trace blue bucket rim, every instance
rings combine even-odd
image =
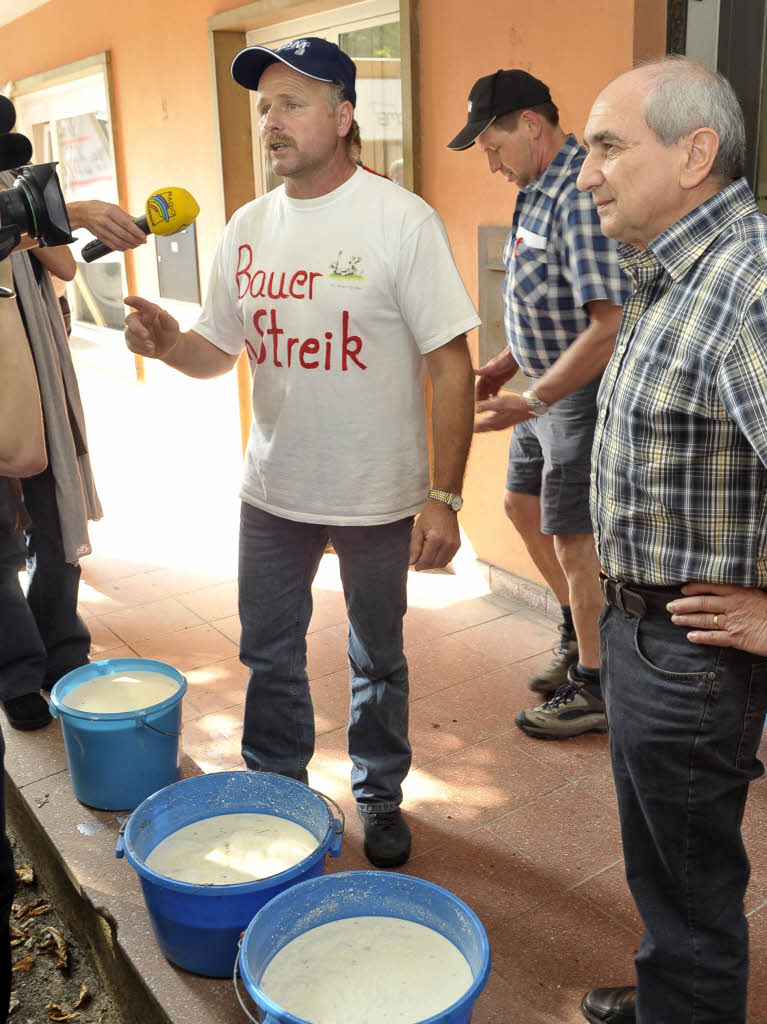
[[[333,833],[333,816],[326,800],[321,794],[297,780],[264,772],[256,772],[246,769],[206,773],[177,781],[150,795],[133,811],[123,827],[124,853],[127,860],[140,877],[154,884],[161,884],[165,888],[184,894],[219,896],[224,892],[228,895],[238,895],[245,892],[252,893],[253,889],[269,888],[302,873],[311,859],[316,859],[319,851],[327,852]],[[315,849],[297,864],[277,874],[250,881],[220,885],[186,882],[163,875],[148,867],[135,851],[129,835],[131,821],[145,806],[171,789],[195,782],[199,778],[221,777],[262,776],[279,778],[283,782],[300,786],[318,796],[328,815],[328,827],[323,838],[317,841]],[[203,813],[200,817],[186,823],[191,824],[213,815]],[[243,813],[235,811],[227,812],[222,813]]]
[[[91,662],[68,672],[55,683],[50,693],[50,702],[53,706],[55,715],[69,717],[89,721],[117,721],[145,717],[165,710],[180,700],[186,692],[188,684],[185,676],[177,669],[167,663],[151,659],[119,658]],[[96,712],[87,712],[73,708],[64,703],[60,695],[64,689],[64,685],[76,674],[84,674],[83,683],[109,673],[129,671],[131,669],[138,671],[155,671],[174,679],[178,684],[178,691],[159,703],[131,711],[124,711],[108,713]],[[88,669],[98,669],[94,672],[89,674]]]
[[[258,992],[259,999],[254,1001],[267,1013],[279,1013],[287,1024],[312,1024],[304,1019],[295,1016],[269,998],[252,978],[243,951],[253,931],[258,927],[259,919],[267,910],[274,911],[274,905],[294,896],[307,886],[326,885],[336,879],[362,879],[372,876],[381,878],[402,879],[416,883],[418,888],[424,888],[438,891],[460,907],[478,927],[482,952],[482,966],[472,983],[461,997],[435,1015],[421,1020],[416,1024],[439,1024],[447,1014],[463,1003],[473,1005],[486,984],[491,968],[491,953],[486,931],[479,917],[467,903],[449,890],[427,880],[406,873],[372,870],[357,870],[342,872],[335,872],[299,883],[273,897],[253,918],[247,928],[238,949],[235,965],[235,976],[238,967],[249,995],[253,1000],[252,988]],[[355,915],[350,916],[393,916],[389,915]]]

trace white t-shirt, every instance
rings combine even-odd
[[[193,329],[220,349],[237,355],[245,345],[253,373],[253,422],[247,448],[241,494],[243,501],[287,519],[333,525],[372,525],[390,522],[421,511],[429,485],[422,356],[480,323],[458,273],[441,219],[423,200],[391,182],[358,168],[351,178],[326,196],[307,200],[290,199],[281,187],[239,209],[232,218],[217,249],[203,313]]]

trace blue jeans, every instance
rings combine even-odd
[[[242,752],[247,767],[288,776],[305,782],[315,740],[314,717],[306,669],[306,635],[312,612],[311,586],[329,538],[338,555],[349,622],[348,643],[351,695],[348,746],[352,765],[352,790],[357,802],[378,810],[394,810],[402,800],[401,784],[410,769],[411,750],[408,738],[408,673],[403,647],[402,622],[406,609],[406,588],[412,517],[381,526],[338,527],[292,521],[243,503],[241,513],[239,572],[239,610],[242,628],[240,659],[250,670],[245,709]]]
[[[748,783],[764,772],[756,756],[767,711],[767,660],[730,649],[695,645],[686,639],[686,629],[672,624],[664,605],[680,593],[675,588],[640,588],[627,583],[646,603],[645,615],[632,615],[606,604],[600,622],[604,690],[613,770],[618,798],[627,879],[645,928],[636,959],[638,1024],[745,1024],[748,969],[748,930],[742,904],[751,871],[740,834]]]

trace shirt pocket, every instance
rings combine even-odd
[[[532,245],[520,240],[516,246],[516,254],[513,262],[514,292],[518,301],[528,306],[539,306],[546,302],[548,294],[548,283],[549,279],[547,249]]]

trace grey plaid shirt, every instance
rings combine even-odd
[[[548,167],[529,185],[519,191],[511,232],[505,246],[504,321],[507,340],[512,354],[525,374],[533,378],[541,376],[590,324],[586,303],[596,300],[605,300],[621,306],[629,294],[629,283],[619,267],[615,242],[602,234],[597,212],[590,194],[578,192],[575,183],[586,153],[571,133]]]
[[[627,245],[620,248],[621,261],[637,288],[626,304],[613,356],[604,374],[599,396],[599,417],[593,451],[591,509],[600,561],[608,575],[650,585],[678,584],[696,580],[767,587],[767,225],[745,180],[739,179],[662,233],[642,253]]]

